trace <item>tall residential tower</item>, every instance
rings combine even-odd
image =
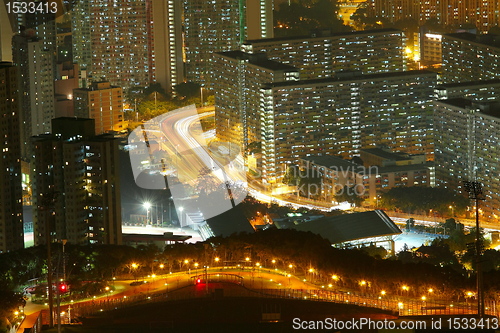
[[[0,194],[0,253],[22,249],[24,246],[22,192],[21,159],[20,126],[19,113],[19,93],[16,69],[11,63],[0,62],[0,114],[3,118],[0,122],[0,131],[1,135],[0,146],[2,153],[0,160],[0,180],[2,183]]]

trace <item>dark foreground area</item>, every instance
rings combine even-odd
[[[234,297],[222,297],[218,299],[211,298],[201,299],[193,299],[140,305],[101,314],[87,318],[82,318],[83,325],[64,326],[62,333],[119,333],[156,332],[259,332],[293,332],[299,330],[341,332],[398,332],[398,330],[371,329],[367,327],[360,329],[338,330],[325,324],[325,317],[334,320],[348,322],[370,319],[375,322],[394,321],[399,324],[403,321],[426,321],[426,329],[405,330],[405,332],[451,332],[451,330],[443,330],[430,329],[431,325],[439,318],[433,317],[397,318],[392,312],[370,308],[365,308],[354,305],[340,304],[302,300],[270,299]],[[486,330],[477,330],[473,332],[495,332]],[[443,325],[449,317],[442,317]],[[56,328],[44,332],[58,332]],[[472,332],[458,330],[452,332]]]

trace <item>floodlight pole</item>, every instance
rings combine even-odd
[[[464,185],[468,193],[470,198],[475,200],[476,214],[476,262],[477,284],[478,316],[482,318],[485,314],[484,293],[483,283],[482,260],[482,250],[480,234],[479,223],[479,200],[485,200],[479,196],[482,196],[482,187],[481,183],[474,181],[465,181]]]

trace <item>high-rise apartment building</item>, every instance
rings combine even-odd
[[[4,6],[0,6],[0,62],[12,62],[12,37],[14,33],[13,17],[7,12],[7,8]]]
[[[43,39],[36,37],[29,37],[25,35],[15,35],[12,40],[13,48],[14,65],[18,68],[18,87],[21,92],[20,107],[21,131],[21,150],[23,158],[30,160],[32,157],[32,146],[30,141],[32,136],[51,132],[51,121],[54,117],[55,113],[54,104],[54,79],[53,75],[54,63],[54,54],[52,49],[46,49]]]
[[[279,180],[283,175],[287,165],[297,162],[299,158],[314,155],[340,155],[345,158],[351,158],[360,154],[360,149],[383,145],[388,147],[392,152],[401,152],[411,154],[425,154],[427,160],[433,160],[433,111],[432,106],[433,90],[436,85],[436,74],[428,71],[409,71],[402,72],[360,75],[349,73],[339,74],[334,78],[274,83],[263,85],[260,90],[260,125],[262,144],[262,176],[265,181],[272,182]]]
[[[214,52],[222,52],[238,50],[246,35],[244,0],[223,1],[223,0],[208,1],[202,0],[186,0],[184,4],[185,45],[187,81],[197,82],[208,89],[212,89],[213,80],[212,79],[213,74],[212,57]]]
[[[476,103],[462,98],[434,101],[435,119],[434,123],[436,176],[438,186],[454,189],[466,194],[462,181],[477,181],[482,183],[485,200],[481,202],[482,213],[486,217],[498,221],[498,211],[500,207],[500,174],[498,144],[500,137],[500,114],[497,103]]]
[[[158,81],[168,92],[176,84],[183,82],[182,35],[182,6],[180,0],[156,0],[134,1],[127,0],[111,1],[83,0],[74,5],[72,17],[73,59],[80,66],[81,87],[88,87],[91,82],[105,80],[124,89],[135,87],[145,87]]]
[[[37,136],[34,142],[35,151],[34,170],[34,231],[35,245],[46,244],[46,226],[48,218],[52,241],[59,241],[65,239],[74,244],[121,244],[121,216],[120,189],[118,161],[118,145],[114,137],[105,135],[93,136],[94,124],[92,119],[56,118],[53,125],[54,134]],[[48,207],[44,207],[43,197],[55,193],[54,202]],[[49,209],[54,214],[46,214]]]
[[[90,70],[92,58],[91,39],[91,32],[90,28],[91,24],[90,15],[90,0],[82,0],[80,1],[74,1],[73,3],[71,15],[71,31],[73,47],[72,48],[73,62],[78,64],[79,68],[79,76],[80,78],[79,87],[86,87],[87,71]]]
[[[245,150],[249,143],[261,141],[260,122],[260,88],[264,83],[281,82],[299,79],[299,71],[294,67],[274,61],[268,60],[265,54],[248,54],[241,51],[231,51],[227,52],[214,54],[214,77],[216,128],[216,133],[219,140],[234,143]]]
[[[402,71],[406,69],[405,53],[405,37],[402,31],[394,29],[380,29],[374,30],[361,31],[342,33],[331,33],[327,31],[319,31],[304,37],[290,37],[254,40],[247,40],[242,46],[242,50],[248,53],[266,53],[268,58],[300,69],[302,79],[312,79],[330,77],[339,71],[356,70],[366,74],[384,72]]]
[[[183,38],[182,28],[182,15],[183,5],[181,0],[153,0],[153,10],[154,56],[154,66],[156,82],[160,83],[167,91],[171,91],[174,86],[184,82]]]
[[[246,14],[247,30],[247,34],[245,39],[251,40],[265,38],[274,38],[273,16],[274,4],[273,0],[246,0]]]
[[[446,99],[463,98],[475,101],[487,102],[488,101],[495,101],[500,99],[500,79],[494,79],[490,80],[474,81],[459,83],[439,84],[435,89],[435,99],[439,100]]]
[[[443,83],[452,83],[494,79],[500,77],[500,39],[496,36],[492,36],[486,35],[478,36],[468,33],[443,34],[442,45],[442,77]]]
[[[93,82],[89,88],[73,89],[73,96],[74,114],[76,117],[91,118],[95,120],[95,133],[100,134],[114,130],[121,130],[123,122],[123,90],[121,87],[111,86],[109,82]]]
[[[118,1],[85,0],[89,1],[90,19],[90,34],[91,70],[88,74],[92,81],[106,80],[112,84],[124,87],[145,87],[155,81],[154,72],[154,42],[152,12],[152,0],[142,1],[132,1],[124,0]]]
[[[24,245],[23,218],[21,162],[20,122],[19,113],[19,95],[18,80],[15,67],[10,63],[4,62],[0,62],[0,114],[3,118],[0,122],[0,148],[2,151],[2,158],[0,158],[0,179],[2,183],[0,194],[0,253],[22,249]]]
[[[442,25],[459,25],[467,23],[475,25],[479,31],[485,32],[498,24],[499,18],[499,9],[500,4],[499,0],[368,0],[368,6],[369,10],[368,12],[371,17],[377,17],[384,18],[392,22],[412,19],[422,23],[431,20],[435,20]]]
[[[201,0],[186,0],[184,6],[185,48],[187,81],[197,82],[209,90],[213,89],[213,54],[217,52],[238,51],[246,38],[268,38],[273,37],[273,18],[272,14],[273,4],[271,0],[234,0],[230,1],[222,0],[207,1]]]

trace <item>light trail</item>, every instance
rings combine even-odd
[[[274,196],[259,192],[257,188],[247,183],[246,173],[242,174],[245,175],[245,179],[238,177],[241,173],[238,169],[235,168],[234,164],[238,164],[243,167],[244,165],[243,158],[240,154],[234,161],[238,163],[230,163],[226,171],[222,171],[226,169],[218,161],[211,157],[206,145],[197,141],[190,131],[191,125],[200,118],[214,115],[215,111],[211,111],[198,115],[190,116],[179,120],[175,124],[175,129],[180,137],[193,149],[201,160],[209,169],[213,170],[216,177],[223,182],[225,182],[229,180],[235,182],[242,181],[248,185],[247,190],[251,195],[260,201],[267,203],[275,202],[276,203],[283,206],[290,205],[295,209],[302,208],[314,209],[327,212],[336,209],[346,210],[351,207],[345,203],[327,208],[310,204],[304,204],[278,199]],[[216,164],[218,168],[214,169]]]

